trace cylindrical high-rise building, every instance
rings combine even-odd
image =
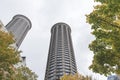
[[[68,25],[64,23],[58,23],[54,25],[51,30],[51,38],[48,57],[47,63],[45,76],[45,80],[59,80],[61,76],[63,76],[65,74],[73,74],[77,73],[77,71],[75,59],[73,47],[71,37],[71,30],[69,26],[70,25]]]
[[[9,33],[10,32],[13,34],[14,38],[16,41],[16,43],[15,45],[18,49],[21,44],[27,33],[31,28],[31,24],[30,20],[26,17],[22,15],[18,15],[14,16],[12,20],[5,26]]]

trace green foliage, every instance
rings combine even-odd
[[[120,3],[120,0],[94,0],[97,2],[105,3],[109,4]]]
[[[14,44],[15,41],[14,40],[12,35],[8,33],[7,33],[0,28],[0,80],[11,80],[9,79],[13,80],[10,78],[12,78],[12,74],[13,76],[15,72],[14,69],[15,69],[13,65],[17,64],[20,60],[19,57],[19,55],[20,51],[18,51],[11,45]]]
[[[22,67],[18,67],[16,70],[17,72],[15,77],[14,80],[37,80],[37,78],[38,76],[27,67],[21,66]]]
[[[16,50],[14,46],[13,45],[15,42],[12,35],[6,32],[1,29],[2,27],[0,24],[0,80],[37,80],[37,75],[33,72],[27,67],[25,67],[21,66],[17,68],[17,67],[14,66],[17,65],[20,61],[20,53],[21,51]]]
[[[88,76],[84,76],[80,74],[76,73],[78,74],[72,75],[65,75],[67,74],[63,75],[63,78],[62,76],[60,80],[92,80],[92,77]]]
[[[101,3],[100,5],[95,6],[93,12],[92,12],[88,15],[87,16],[87,21],[90,25],[91,23],[91,29],[93,30],[92,34],[94,35],[96,39],[94,41],[93,40],[89,46],[90,50],[93,51],[94,55],[92,63],[90,67],[88,67],[94,71],[92,72],[94,72],[106,75],[106,76],[112,73],[115,73],[120,74],[120,0],[94,0]]]

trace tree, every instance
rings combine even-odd
[[[15,41],[12,35],[13,34],[8,33],[3,30],[1,24],[0,27],[0,80],[37,80],[37,75],[33,72],[27,67],[23,66],[16,67],[14,66],[21,62],[20,59],[20,53],[21,51],[16,50],[16,48],[12,45],[15,44]]]
[[[76,73],[78,74],[72,75],[65,75],[67,74],[63,75],[63,78],[62,76],[60,80],[92,80],[92,77],[87,76],[83,76],[83,75]]]
[[[120,0],[96,0],[94,1],[101,3],[97,5],[94,8],[93,12],[92,12],[88,15],[87,16],[87,21],[90,25],[91,24],[92,33],[95,37],[95,40],[91,42],[91,44],[89,46],[90,50],[93,51],[94,55],[92,63],[89,68],[92,69],[93,72],[103,74],[106,76],[112,73],[115,73],[120,74]]]
[[[19,56],[20,51],[18,51],[11,45],[14,44],[15,41],[14,40],[12,35],[8,33],[7,33],[1,29],[2,26],[0,26],[0,76],[0,80],[7,80],[13,77],[11,76],[14,75],[15,71],[14,70],[14,65],[18,63],[20,61]]]
[[[37,80],[37,78],[38,76],[27,67],[23,66],[21,66],[16,69],[17,72],[14,80]]]

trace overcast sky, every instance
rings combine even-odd
[[[78,72],[84,75],[92,75],[96,77],[97,79],[98,80],[106,80],[106,78],[102,76],[95,74],[92,73],[88,68],[92,61],[93,54],[88,48],[89,43],[94,39],[94,36],[89,33],[91,32],[90,25],[86,23],[86,19],[85,14],[88,14],[93,10],[94,0],[0,0],[0,19],[3,23],[5,25],[11,20],[13,16],[17,14],[21,14],[24,15],[30,19],[32,23],[32,27],[30,31],[29,31],[20,48],[20,49],[24,52],[20,55],[28,57],[26,62],[28,67],[34,71],[39,76],[38,80],[44,80],[44,78],[46,66],[47,59],[51,33],[50,32],[52,26],[56,23],[60,22],[64,22],[68,24],[71,27],[72,31],[71,35],[72,35],[73,46],[74,48],[75,56],[77,64]]]

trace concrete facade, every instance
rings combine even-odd
[[[70,25],[68,25],[64,23],[58,23],[54,25],[51,30],[51,39],[49,49],[49,51],[47,63],[45,76],[45,80],[59,80],[61,76],[63,76],[65,74],[73,74],[77,73],[77,71],[75,59],[73,47],[72,43],[71,34],[71,30],[69,26]]]
[[[31,24],[30,20],[26,17],[22,15],[17,15],[15,16],[14,16],[12,20],[5,26],[8,32],[12,33],[16,41],[16,46],[18,49],[21,44],[27,33],[31,28]]]

